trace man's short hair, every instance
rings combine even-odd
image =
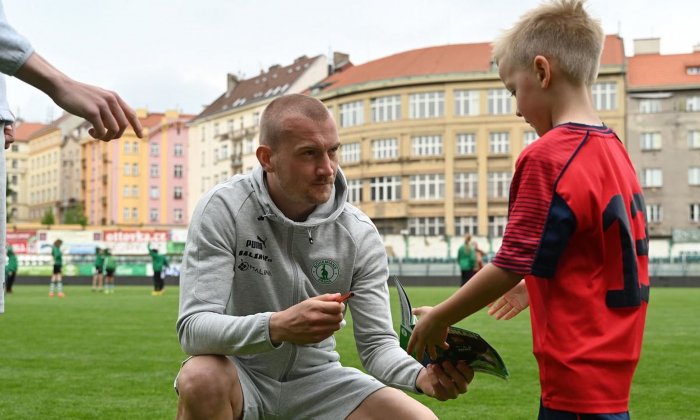
[[[493,43],[493,59],[497,63],[506,58],[509,63],[517,68],[530,68],[536,55],[541,55],[551,60],[556,60],[565,77],[573,83],[591,86],[597,77],[604,39],[604,34],[600,22],[589,15],[584,8],[586,0],[551,0],[525,13],[516,24]]]
[[[330,113],[324,104],[318,99],[308,96],[300,94],[291,94],[278,97],[269,103],[262,114],[260,132],[260,144],[264,144],[273,147],[275,147],[283,136],[285,130],[283,123],[286,118],[293,115],[301,115],[317,123],[323,123],[330,117]]]

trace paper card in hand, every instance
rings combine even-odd
[[[452,326],[448,329],[447,341],[450,349],[444,350],[437,348],[437,359],[431,360],[426,351],[420,363],[424,365],[431,363],[440,363],[446,360],[453,362],[464,361],[475,371],[491,374],[504,379],[509,378],[509,372],[502,359],[495,349],[476,333],[460,328]],[[401,347],[405,350],[417,318],[412,313],[411,305],[407,295],[398,278],[393,277],[397,289],[401,310],[401,323],[399,335]]]

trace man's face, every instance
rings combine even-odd
[[[499,75],[506,88],[512,95],[516,97],[516,115],[524,118],[527,123],[533,127],[539,136],[543,135],[552,128],[551,116],[547,111],[548,102],[544,90],[539,82],[537,74],[534,69],[522,69],[510,64],[508,59],[503,59],[499,64]]]
[[[317,123],[303,116],[295,115],[286,118],[283,122],[286,135],[281,138],[271,154],[270,163],[273,170],[267,174],[271,195],[277,206],[289,217],[301,213],[309,214],[316,206],[329,200],[338,167],[338,158],[337,154],[340,144],[334,121],[329,117],[324,123]]]

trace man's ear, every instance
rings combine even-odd
[[[545,57],[541,55],[537,55],[534,59],[533,63],[535,72],[539,82],[541,88],[547,88],[551,81],[551,64],[549,60]]]
[[[256,150],[256,156],[259,162],[265,171],[266,172],[270,173],[274,172],[274,167],[271,161],[272,159],[272,152],[271,148],[267,145],[260,145]]]

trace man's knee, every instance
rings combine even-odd
[[[402,391],[389,387],[385,387],[375,392],[366,398],[348,418],[349,420],[399,418],[404,419],[437,420],[435,414],[428,408]]]
[[[233,389],[239,384],[236,370],[232,362],[223,356],[195,356],[185,363],[181,369],[177,379],[177,387],[179,395],[184,399],[198,402],[224,399],[228,399]]]

